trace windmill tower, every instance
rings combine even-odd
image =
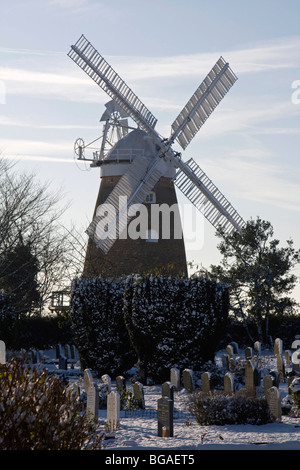
[[[179,154],[172,149],[172,145],[176,140],[184,150],[237,79],[227,63],[220,58],[184,107],[171,126],[171,136],[166,139],[162,138],[155,129],[157,120],[153,115],[85,37],[83,34],[68,53],[69,57],[93,79],[113,100],[107,109],[107,128],[104,128],[101,150],[93,155],[92,166],[99,166],[101,170],[101,183],[92,222],[87,230],[89,239],[84,270],[86,276],[104,275],[113,276],[135,272],[147,272],[166,267],[170,274],[182,273],[186,274],[186,260],[183,236],[177,237],[181,229],[179,216],[173,212],[174,219],[168,237],[164,238],[157,222],[153,230],[151,218],[146,230],[144,207],[147,207],[147,220],[152,215],[153,203],[157,206],[165,204],[170,208],[178,207],[174,183],[188,199],[209,221],[216,229],[219,225],[228,233],[242,228],[245,224],[242,218],[223,195],[192,158],[184,162]],[[109,150],[105,149],[109,128],[112,124],[111,116],[115,111],[119,114],[114,127],[124,130],[120,120],[129,117],[134,120],[138,128],[122,134],[120,139]],[[138,226],[142,227],[139,238],[128,236],[131,226],[137,219],[139,213],[144,213],[144,218]],[[75,149],[80,159],[87,159],[84,154],[85,144],[81,140],[75,144]]]

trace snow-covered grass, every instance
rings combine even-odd
[[[300,418],[290,416],[282,414],[282,420],[264,425],[231,425],[219,426],[215,425],[205,426],[197,425],[195,418],[188,412],[187,403],[189,394],[184,388],[174,393],[174,437],[159,437],[157,430],[157,401],[161,396],[161,385],[144,386],[145,404],[145,410],[129,411],[120,411],[120,426],[118,430],[109,434],[109,438],[104,441],[105,449],[110,450],[144,450],[149,449],[184,450],[188,451],[195,450],[300,450]],[[276,370],[276,357],[270,351],[266,351],[261,354],[260,363],[266,374],[268,370]],[[287,382],[281,380],[279,387],[282,394],[282,400],[288,393]],[[105,425],[106,419],[106,409],[99,409],[99,423]],[[48,361],[44,364],[49,370],[57,368],[57,361]],[[75,380],[78,376],[80,363],[72,371],[68,368],[68,372],[72,373]],[[216,364],[220,364],[220,357],[226,351],[219,351],[215,359]],[[53,351],[45,351],[47,356],[55,357]],[[116,384],[112,379],[112,390],[116,390]],[[127,381],[127,388],[131,390],[131,385]]]

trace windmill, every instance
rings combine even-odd
[[[106,191],[105,199],[101,193],[101,184],[93,219],[87,230],[88,235],[93,242],[87,250],[94,253],[89,257],[100,256],[102,263],[106,256],[119,264],[129,251],[135,263],[148,252],[143,244],[139,255],[137,255],[137,244],[131,247],[128,239],[124,240],[123,235],[135,214],[130,211],[131,206],[141,207],[154,189],[158,190],[163,181],[172,182],[205,217],[216,228],[221,226],[227,234],[235,230],[241,230],[245,222],[221,192],[192,158],[184,162],[180,154],[171,148],[176,140],[184,151],[193,138],[235,82],[237,78],[223,58],[219,59],[189,100],[171,125],[171,136],[163,139],[155,129],[157,121],[155,117],[86,38],[83,34],[71,48],[67,55],[108,94],[118,108],[135,122],[138,128],[119,140],[103,159],[98,161],[98,165],[102,167],[102,178],[113,175],[108,164],[112,162],[120,167],[120,160],[125,163],[112,187]],[[180,245],[174,246],[170,251],[170,259],[176,260],[180,259],[181,267],[186,264],[183,240]],[[164,249],[157,249],[158,257],[150,254],[154,259],[161,258],[161,262],[167,263],[163,256]],[[112,211],[101,212],[100,208],[104,206],[113,207]],[[171,202],[177,201],[175,190]],[[118,250],[114,245],[122,242]]]

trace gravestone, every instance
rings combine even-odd
[[[227,370],[229,370],[229,360],[230,358],[228,354],[223,354],[222,357],[222,367],[226,369]]]
[[[263,379],[264,394],[266,397],[267,391],[267,390],[273,387],[273,377],[270,375],[265,375]]]
[[[144,394],[143,385],[139,382],[138,381],[133,384],[133,390],[134,398],[137,400],[139,408],[140,408],[144,409],[145,407]]]
[[[281,339],[280,338],[276,338],[274,342],[274,355],[282,355],[283,345],[283,343]]]
[[[277,355],[277,369],[280,379],[284,379],[285,377],[285,368],[284,361],[282,355],[278,354]]]
[[[211,373],[209,372],[205,372],[201,374],[201,390],[205,393],[209,394],[211,392],[210,381]]]
[[[157,406],[158,429],[158,436],[163,437],[173,437],[173,401],[167,397],[163,397],[157,400]]]
[[[58,366],[60,370],[67,370],[68,367],[67,362],[67,358],[65,356],[61,355],[59,358],[59,364]]]
[[[86,393],[87,393],[87,416],[88,420],[98,422],[99,399],[99,391],[96,383],[91,383]]]
[[[282,413],[281,404],[281,393],[278,389],[278,388],[273,386],[267,390],[266,397],[270,411],[271,414],[275,420],[281,420]]]
[[[71,357],[71,352],[69,344],[66,344],[64,347],[65,353],[65,357],[68,359],[72,358]]]
[[[291,351],[289,350],[285,350],[284,357],[286,364],[289,365],[291,364]]]
[[[227,372],[224,377],[224,393],[227,395],[232,396],[234,393],[234,376],[232,373],[228,372]]]
[[[180,389],[180,371],[179,369],[174,367],[175,368],[171,368],[170,373],[170,380],[174,385],[176,390],[179,391]]]
[[[260,356],[261,354],[261,343],[260,341],[256,341],[253,346],[254,350],[256,353],[256,354]]]
[[[107,374],[105,374],[101,376],[101,378],[102,382],[106,384],[107,386],[107,393],[110,393],[111,391],[111,377]]]
[[[162,397],[166,397],[172,399],[170,400],[174,401],[174,389],[175,387],[173,383],[168,381],[167,381],[162,384]]]
[[[60,356],[64,355],[63,349],[61,344],[57,344],[56,347],[56,359],[59,359]]]
[[[278,388],[279,386],[279,382],[280,380],[278,371],[270,371],[270,374],[273,378],[273,386],[274,386]]]
[[[193,372],[191,369],[184,369],[183,372],[183,383],[184,387],[188,392],[192,393],[194,389]]]
[[[247,359],[251,359],[253,355],[253,351],[252,347],[246,347],[245,350],[245,358]]]
[[[229,357],[232,358],[234,354],[233,348],[234,347],[230,344],[226,346],[226,352]]]
[[[2,340],[0,340],[0,364],[6,364],[6,346],[4,341]]]
[[[233,348],[234,355],[235,354],[239,355],[237,354],[239,354],[239,348],[238,343],[234,342],[230,342],[230,344]]]
[[[245,368],[245,387],[247,391],[248,396],[256,396],[256,391],[257,379],[258,371],[253,361],[253,360],[248,359]]]
[[[118,392],[111,391],[107,396],[107,425],[110,431],[111,430],[115,430],[119,428],[120,422],[120,396]]]
[[[94,382],[94,380],[90,369],[85,369],[84,372],[84,388],[86,393],[87,393],[90,387]]]
[[[126,379],[122,376],[117,376],[116,379],[116,384],[117,392],[119,393],[120,397],[126,392]]]

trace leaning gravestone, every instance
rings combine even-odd
[[[99,422],[98,421],[99,399],[99,391],[96,383],[92,383],[89,387],[87,393],[87,418],[91,421]]]
[[[179,369],[174,367],[175,368],[171,368],[170,373],[170,382],[172,382],[173,383],[175,388],[177,391],[180,390],[180,371]]]
[[[0,364],[6,364],[6,346],[4,341],[2,340],[0,340]]]
[[[184,369],[183,372],[183,383],[184,387],[188,392],[192,393],[194,389],[193,375],[193,371],[190,369]]]
[[[158,429],[158,436],[163,437],[173,437],[173,401],[167,397],[163,397],[157,400],[157,406]]]
[[[108,394],[107,399],[107,425],[110,431],[111,430],[115,430],[119,428],[120,420],[120,396],[118,392],[113,391]]]
[[[266,397],[270,411],[271,414],[275,420],[281,420],[282,413],[281,404],[281,392],[279,391],[277,387],[272,387],[267,390]]]
[[[139,408],[140,408],[144,409],[145,407],[144,394],[143,385],[139,382],[138,381],[133,384],[133,390],[134,398],[137,400]]]

